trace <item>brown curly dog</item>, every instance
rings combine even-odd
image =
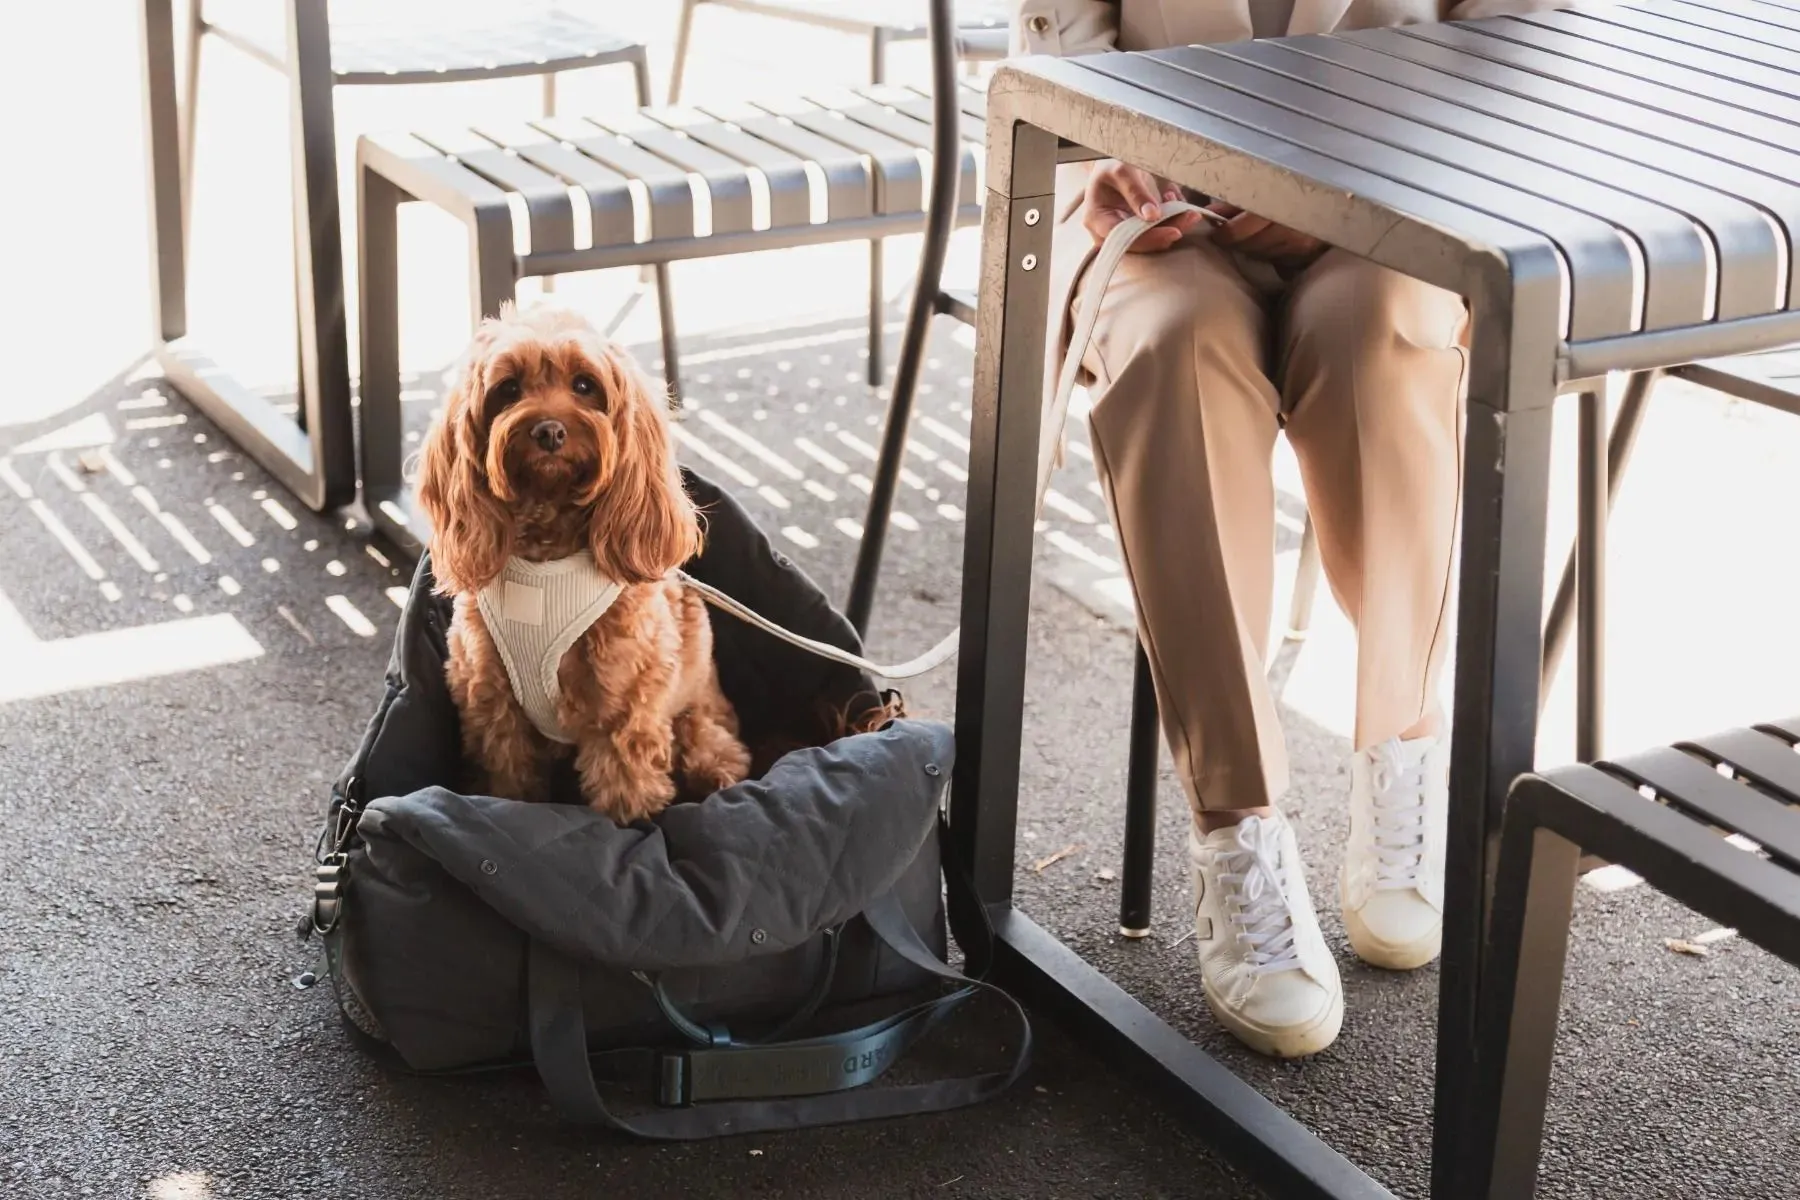
[[[677,780],[702,796],[746,778],[751,761],[717,677],[705,603],[670,576],[702,546],[701,520],[682,485],[671,448],[665,392],[576,313],[540,307],[520,313],[508,306],[478,329],[462,375],[424,446],[417,497],[432,526],[432,563],[439,590],[456,598],[446,676],[461,719],[464,753],[482,772],[488,793],[518,800],[542,799],[548,767],[571,753],[588,804],[622,823],[654,815],[677,797]]]

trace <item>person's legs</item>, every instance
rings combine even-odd
[[[1121,554],[1138,606],[1141,635],[1152,667],[1164,727],[1177,772],[1197,813],[1267,807],[1285,790],[1287,771],[1280,727],[1263,669],[1273,593],[1274,499],[1270,457],[1277,432],[1277,394],[1267,374],[1268,319],[1264,299],[1221,252],[1202,239],[1163,253],[1127,256],[1101,299],[1102,313],[1083,365],[1093,375],[1090,425],[1095,462],[1118,528]]]
[[[1418,966],[1436,956],[1441,936],[1442,866],[1448,739],[1441,736],[1436,684],[1446,648],[1461,463],[1460,413],[1465,359],[1466,308],[1459,297],[1339,251],[1330,251],[1299,278],[1290,293],[1281,343],[1283,396],[1328,580],[1358,634],[1351,835],[1342,883],[1346,925],[1357,953],[1374,964],[1399,968]]]
[[[1093,377],[1091,427],[1095,460],[1114,516],[1173,757],[1196,812],[1190,847],[1195,889],[1195,940],[1205,998],[1220,1023],[1259,1052],[1287,1056],[1307,1055],[1327,1047],[1340,1031],[1343,1009],[1341,981],[1313,910],[1292,828],[1270,807],[1286,786],[1286,752],[1263,668],[1273,591],[1274,505],[1271,456],[1277,429],[1277,396],[1267,372],[1268,322],[1265,297],[1207,240],[1155,254],[1127,256],[1104,295],[1096,336],[1084,362]]]

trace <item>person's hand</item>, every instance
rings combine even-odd
[[[1160,201],[1181,200],[1183,195],[1178,188],[1141,169],[1112,159],[1094,165],[1087,186],[1083,225],[1098,244],[1120,223],[1134,215],[1155,222],[1162,217]],[[1180,214],[1140,235],[1128,248],[1134,253],[1153,253],[1170,249],[1187,233],[1202,223],[1204,218],[1194,211]]]
[[[1208,209],[1226,219],[1213,234],[1214,243],[1285,268],[1294,269],[1308,265],[1328,248],[1326,243],[1221,201],[1209,205]]]

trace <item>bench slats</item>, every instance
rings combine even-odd
[[[857,88],[853,92],[817,97],[822,102],[841,102],[842,109],[850,118],[887,131],[929,153],[933,146],[929,109],[923,117],[911,115],[898,106],[920,95],[910,89],[887,85]],[[979,167],[976,152],[981,146],[962,142],[959,154],[959,204],[975,203],[979,198]]]
[[[617,119],[609,118],[605,124],[590,118],[589,123],[604,131],[624,137],[640,148],[701,177],[706,185],[710,198],[713,233],[745,232],[754,228],[754,211],[749,177],[742,164],[665,126],[638,115]]]
[[[756,101],[758,107],[776,116],[785,117],[816,134],[867,155],[875,170],[875,207],[879,214],[922,211],[924,197],[922,168],[915,148],[888,135],[803,99]]]
[[[1635,755],[1607,760],[1606,767],[1650,788],[1672,804],[1712,824],[1744,836],[1792,865],[1800,866],[1800,820],[1780,803],[1724,777],[1699,759],[1678,749],[1659,747]]]
[[[855,150],[747,103],[707,105],[702,111],[735,126],[771,145],[817,165],[825,176],[827,187],[827,213],[830,220],[852,219],[872,215],[874,179],[863,155]]]
[[[694,108],[654,109],[645,114],[651,119],[681,132],[694,141],[755,169],[763,176],[768,190],[770,227],[778,228],[812,223],[812,188],[803,158],[728,124],[714,119]]]
[[[594,243],[627,243],[635,240],[634,201],[626,177],[523,122],[513,124],[477,127],[477,132],[502,147],[513,150],[518,156],[586,193],[590,209]]]
[[[885,102],[905,114],[919,121],[929,124],[933,116],[933,106],[929,96],[914,89],[889,86],[881,90]],[[959,133],[963,141],[973,146],[980,146],[985,143],[985,118],[970,113],[964,107],[959,109]],[[964,88],[964,94],[972,90]]]
[[[1730,766],[1739,774],[1761,786],[1777,793],[1790,804],[1800,805],[1800,757],[1789,745],[1761,732],[1749,729],[1738,729],[1683,743],[1683,748],[1689,748]],[[1793,821],[1800,822],[1800,811],[1792,815]]]
[[[694,201],[687,171],[578,118],[556,117],[531,122],[535,127],[574,146],[587,156],[618,172],[641,181],[650,195],[649,231],[652,237],[689,237],[694,235]]]
[[[421,131],[418,139],[460,160],[467,168],[514,192],[524,200],[529,216],[530,246],[532,253],[573,249],[573,210],[565,183],[518,156],[510,154],[469,128],[451,128]]]

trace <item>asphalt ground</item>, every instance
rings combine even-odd
[[[297,990],[290,981],[312,961],[294,938],[328,781],[349,753],[376,700],[405,572],[353,521],[307,514],[153,377],[120,378],[56,419],[0,430],[0,640],[11,662],[0,701],[0,876],[8,880],[0,955],[0,1183],[14,1196],[741,1196],[1235,1197],[1256,1195],[1190,1127],[1046,1020],[1032,1073],[1006,1099],[963,1114],[684,1147],[640,1146],[559,1125],[529,1076],[450,1081],[409,1078],[375,1064],[346,1039],[325,989]],[[1151,1007],[1402,1195],[1424,1194],[1436,970],[1397,976],[1355,964],[1330,901],[1343,832],[1344,740],[1295,711],[1288,714],[1295,783],[1289,802],[1328,934],[1344,968],[1350,1015],[1337,1046],[1304,1064],[1269,1063],[1243,1051],[1209,1021],[1186,945],[1183,807],[1172,778],[1163,778],[1154,931],[1139,943],[1116,936],[1116,890],[1132,640],[1115,614],[1079,588],[1047,584],[1034,590],[1018,885],[1020,905]],[[1704,959],[1670,954],[1663,938],[1698,934],[1709,924],[1640,886],[1606,892],[1584,885],[1579,900],[1540,1194],[1561,1197],[1791,1197],[1800,1016],[1792,972],[1739,940],[1723,941]],[[681,441],[692,465],[730,483],[783,547],[835,595],[847,584],[876,397],[858,382],[853,320],[698,341]],[[939,336],[903,497],[872,647],[879,657],[925,646],[954,623],[968,351]],[[1073,544],[1103,558],[1107,536],[1063,512],[1041,537],[1044,580],[1061,578]],[[950,715],[953,671],[910,688],[915,713]],[[410,380],[412,427],[423,425],[439,378],[430,371]],[[959,1044],[975,1049],[996,1031],[977,1022]],[[1058,484],[1074,501],[1086,488],[1078,469]]]

